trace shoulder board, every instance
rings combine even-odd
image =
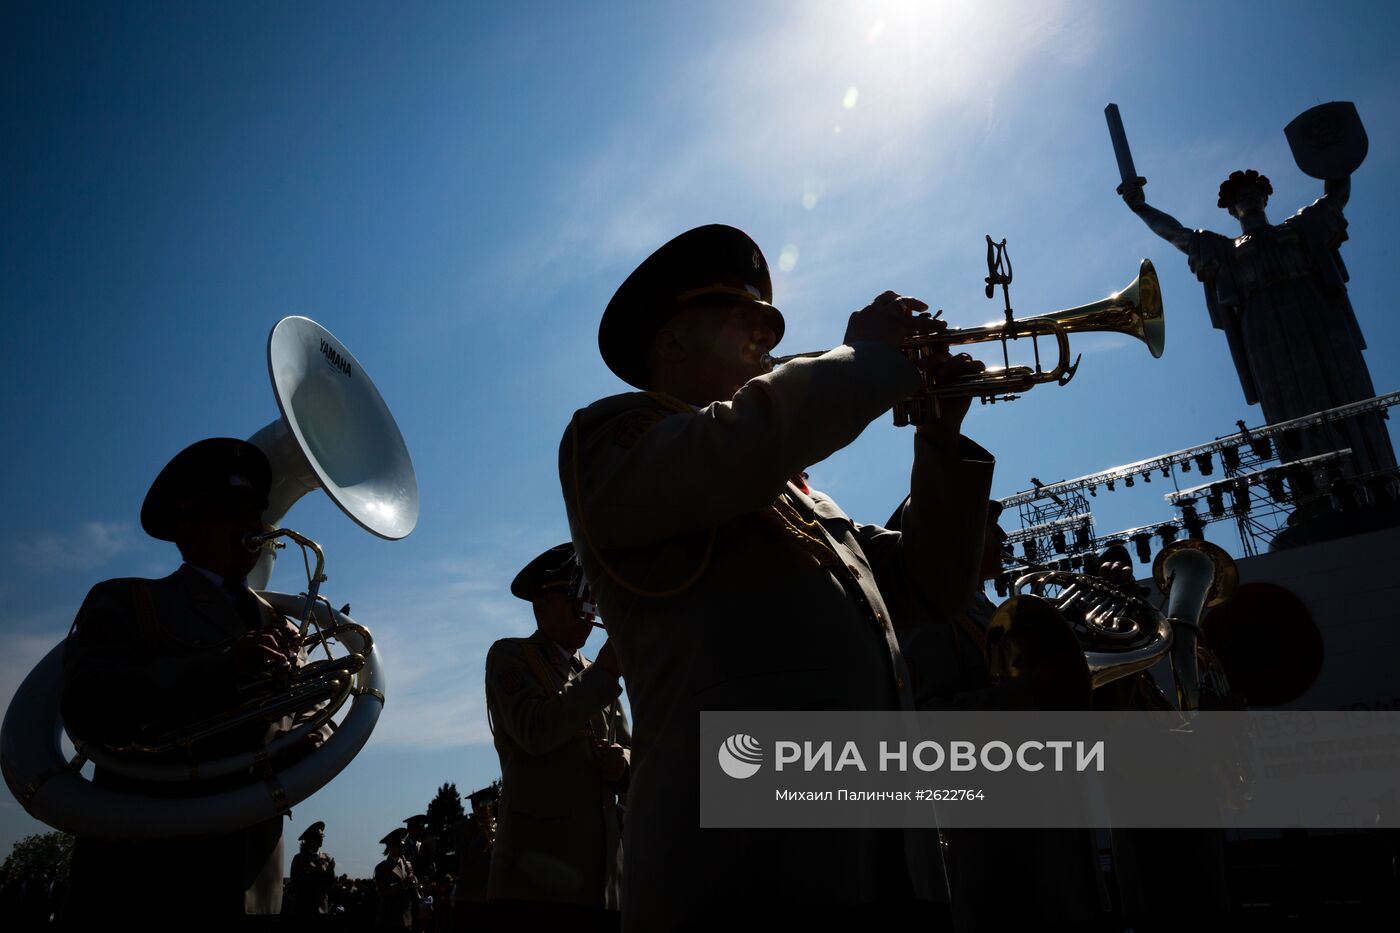
[[[622,447],[631,447],[652,427],[670,415],[690,411],[690,406],[664,393],[638,392],[618,395],[603,399],[576,413],[575,422],[582,433],[589,434],[601,427],[611,433],[613,442]]]

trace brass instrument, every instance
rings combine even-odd
[[[1020,576],[1013,584],[1014,595],[998,607],[988,625],[986,647],[990,680],[997,683],[1025,673],[1033,662],[1053,649],[1076,645],[1084,656],[1083,679],[1093,690],[1153,666],[1172,648],[1173,632],[1168,620],[1142,597],[1092,575],[1053,570],[1039,570]]]
[[[1238,571],[1234,562],[1222,548],[1204,541],[1187,539],[1173,542],[1160,552],[1154,562],[1153,575],[1158,590],[1168,596],[1164,614],[1172,625],[1176,641],[1172,653],[1177,709],[1194,710],[1199,708],[1202,679],[1219,696],[1229,695],[1229,690],[1223,668],[1210,650],[1200,643],[1200,623],[1204,610],[1228,602],[1238,584]]]
[[[299,638],[297,648],[307,653],[308,662],[278,675],[273,675],[245,689],[237,706],[204,719],[161,732],[142,735],[130,745],[110,750],[121,755],[163,755],[189,748],[197,742],[253,722],[269,722],[297,714],[305,716],[292,731],[278,737],[264,752],[270,756],[318,730],[339,713],[350,697],[382,690],[369,684],[378,658],[369,670],[364,670],[374,656],[374,642],[369,630],[333,608],[318,590],[325,580],[323,551],[316,542],[292,530],[283,528],[244,536],[244,546],[255,553],[266,546],[283,547],[276,539],[287,538],[315,554],[314,570],[308,566],[307,589],[300,597],[266,592],[263,597],[285,617],[298,620]],[[88,757],[116,773],[128,772],[134,763],[83,743],[81,749]],[[188,780],[188,769],[182,765],[170,771],[170,780]],[[200,769],[204,777],[213,777],[217,770],[205,764]],[[338,658],[332,653],[331,644],[339,644],[346,652]],[[311,658],[318,650],[324,658]]]
[[[1170,656],[1176,681],[1176,697],[1170,707],[1184,712],[1198,709],[1203,678],[1213,690],[1229,693],[1221,667],[1198,641],[1200,617],[1205,608],[1222,604],[1232,595],[1239,575],[1232,560],[1220,547],[1190,539],[1171,542],[1159,554],[1154,565],[1155,582],[1168,599],[1161,610],[1132,591],[1091,575],[1053,570],[1038,570],[1022,575],[1013,584],[1014,595],[998,608],[989,624],[986,641],[989,676],[994,683],[1026,673],[1028,659],[1044,656],[1049,649],[1075,643],[1084,654],[1084,677],[1091,689],[1131,676]]]
[[[983,373],[940,385],[933,382],[931,374],[921,367],[922,386],[915,395],[894,405],[894,423],[898,426],[923,423],[931,415],[937,418],[939,398],[979,397],[984,403],[1012,399],[1037,385],[1048,383],[1064,385],[1070,381],[1079,366],[1079,357],[1070,363],[1069,333],[1115,332],[1133,336],[1145,344],[1154,358],[1161,357],[1164,345],[1163,308],[1159,283],[1151,261],[1143,259],[1137,277],[1121,291],[1093,303],[1018,320],[1008,315],[1008,320],[979,327],[933,332],[906,337],[899,348],[912,360],[919,361],[931,355],[938,348],[1001,341],[1005,366],[989,368]],[[1010,366],[1006,341],[1031,338],[1034,357],[1034,366]],[[1038,342],[1039,337],[1055,338],[1059,358],[1051,370],[1042,370]],[[828,351],[816,351],[775,358],[764,356],[768,369],[798,359],[819,356]]]
[[[367,742],[384,703],[385,677],[370,632],[333,607],[318,591],[325,578],[323,552],[313,540],[278,525],[288,510],[304,493],[320,487],[355,522],[380,537],[398,539],[413,531],[418,515],[417,481],[402,437],[378,390],[348,349],[320,325],[306,318],[289,316],[276,324],[268,338],[267,364],[281,415],[250,439],[269,457],[272,485],[262,520],[267,532],[246,536],[244,546],[263,552],[248,583],[274,611],[299,621],[300,649],[325,654],[248,688],[233,710],[184,726],[153,725],[121,748],[74,740],[79,755],[67,761],[60,745],[64,642],[54,647],[20,685],[0,727],[0,769],[9,788],[30,815],[58,829],[93,838],[147,839],[228,833],[280,815],[321,788],[345,768]],[[272,721],[296,713],[304,721],[264,746],[210,760],[199,760],[197,742],[247,723]],[[275,551],[285,537],[316,556],[314,571],[308,560],[306,594],[265,592]],[[135,781],[168,784],[176,793],[145,796],[85,779],[81,769],[86,761]],[[348,705],[335,730],[308,755],[279,755],[326,725]],[[334,641],[346,652],[334,658],[327,644]],[[245,782],[212,780],[244,775]]]

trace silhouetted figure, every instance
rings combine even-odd
[[[1234,238],[1203,230],[1189,230],[1172,217],[1146,204],[1142,188],[1131,184],[1123,190],[1124,201],[1156,233],[1187,254],[1190,267],[1203,284],[1212,324],[1225,332],[1247,403],[1260,405],[1267,423],[1277,423],[1375,396],[1376,392],[1361,352],[1367,348],[1347,295],[1348,275],[1338,250],[1347,237],[1343,209],[1351,193],[1349,176],[1325,180],[1323,197],[1276,226],[1270,223],[1264,211],[1273,188],[1268,178],[1252,170],[1234,172],[1220,185],[1218,203],[1240,222],[1241,234]],[[1296,449],[1279,451],[1288,460],[1350,447],[1354,455],[1344,471],[1348,476],[1395,468],[1394,452],[1380,414],[1371,414],[1299,434]]]
[[[231,438],[212,438],[192,445],[173,458],[152,484],[141,511],[142,528],[155,539],[176,542],[185,562],[174,574],[159,580],[117,579],[97,584],[86,597],[65,647],[64,721],[75,740],[121,748],[159,731],[231,709],[246,688],[298,663],[297,630],[249,589],[244,581],[258,556],[243,546],[243,535],[260,531],[271,479],[268,459],[253,445]],[[192,928],[244,917],[280,913],[282,896],[282,819],[279,815],[230,834],[137,842],[77,837],[64,922],[76,930],[128,919],[140,929],[185,922]],[[194,743],[193,757],[207,761],[261,747],[292,724],[292,719],[253,723]],[[147,798],[209,793],[247,780],[241,775],[203,781],[197,786],[137,781],[98,768],[93,781],[99,785]],[[187,762],[183,749],[166,755],[165,760]]]

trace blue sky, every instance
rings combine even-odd
[[[1273,179],[1276,222],[1322,193],[1292,162],[1282,127],[1303,109],[1331,99],[1354,100],[1370,134],[1370,156],[1354,178],[1346,259],[1377,392],[1400,388],[1400,329],[1391,310],[1400,133],[1395,7],[1380,3],[720,3],[697,4],[7,4],[0,16],[0,378],[5,400],[7,530],[0,539],[0,703],[66,630],[89,585],[110,576],[167,574],[179,560],[172,546],[144,538],[136,514],[150,479],[176,450],[205,435],[248,436],[277,415],[265,367],[266,335],[280,317],[302,313],[325,325],[355,353],[396,415],[418,470],[423,514],[414,535],[394,544],[364,534],[318,493],[298,503],[285,522],[326,546],[330,597],[374,630],[388,669],[389,702],[371,744],[335,782],[295,809],[290,835],[321,818],[342,871],[368,875],[379,855],[376,840],[451,780],[465,793],[499,774],[483,714],[482,661],[492,640],[532,630],[530,610],[506,589],[516,569],[566,534],[554,460],[572,410],[623,388],[596,356],[596,321],[616,285],[655,245],[698,223],[729,222],[753,234],[775,268],[775,302],[787,315],[787,352],[837,345],[848,313],[888,287],[924,298],[959,327],[991,320],[998,310],[981,296],[985,233],[1010,239],[1016,309],[1028,315],[1096,300],[1128,283],[1144,255],[1158,265],[1167,309],[1167,353],[1157,362],[1127,337],[1090,336],[1074,383],[970,414],[965,430],[997,454],[996,495],[1198,443],[1261,419],[1242,399],[1222,335],[1208,327],[1201,291],[1181,256],[1122,207],[1102,109],[1117,101],[1151,202],[1190,226],[1235,232],[1214,191],[1229,170],[1254,166]],[[860,520],[883,521],[906,486],[911,436],[880,419],[851,447],[813,468],[813,480]],[[1158,484],[1094,501],[1100,529],[1127,527],[1171,515]],[[0,800],[0,851],[38,826],[7,796]],[[285,560],[273,588],[303,585]]]

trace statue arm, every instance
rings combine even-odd
[[[1147,204],[1141,186],[1131,186],[1124,191],[1122,197],[1129,208],[1134,211],[1154,233],[1171,243],[1184,253],[1189,253],[1194,232],[1186,228],[1173,217]]]
[[[1349,176],[1336,179],[1327,179],[1324,183],[1324,196],[1329,199],[1337,210],[1344,208],[1349,200],[1350,190],[1350,178]]]

